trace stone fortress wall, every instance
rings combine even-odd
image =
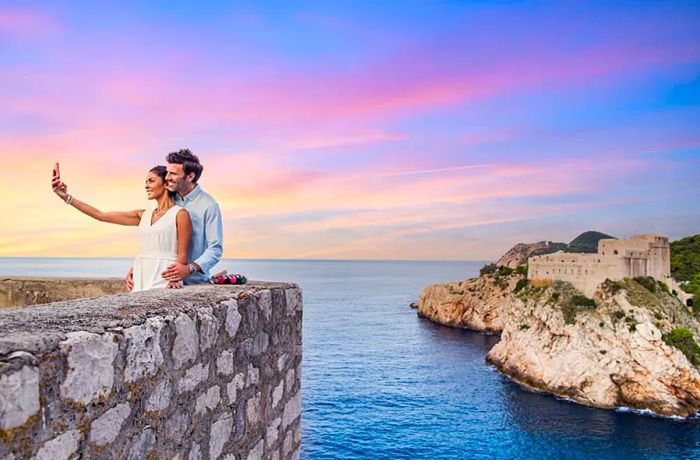
[[[597,254],[566,253],[562,252],[532,257],[528,261],[528,279],[550,279],[568,281],[589,297],[593,295],[598,286],[607,279],[616,280],[638,276],[651,276],[670,285],[671,280],[670,267],[670,247],[668,238],[660,235],[647,234],[634,236],[627,240],[603,239],[599,241]]]
[[[0,459],[124,458],[129,459],[282,459],[299,457],[300,442],[302,331],[302,294],[297,285],[278,283],[253,283],[243,286],[199,286],[176,290],[158,290],[18,308],[0,308]]]

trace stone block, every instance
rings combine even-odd
[[[289,458],[292,452],[293,446],[293,436],[291,430],[287,431],[283,444],[283,454],[284,458]]]
[[[200,414],[204,413],[208,410],[213,411],[219,404],[221,399],[220,396],[220,389],[218,385],[214,385],[205,392],[199,395],[196,402],[195,407],[195,414]]]
[[[253,366],[252,364],[248,364],[248,366],[246,386],[257,385],[260,383],[260,373],[258,368]]]
[[[283,395],[284,389],[284,381],[280,380],[279,384],[276,386],[272,392],[271,399],[271,406],[274,410],[275,409],[281,400]]]
[[[285,353],[278,357],[277,362],[277,369],[279,372],[283,371],[286,367],[288,359],[288,355],[289,354]]]
[[[147,411],[158,411],[166,409],[169,406],[172,392],[172,386],[169,379],[166,378],[157,384],[147,401],[145,407]]]
[[[186,371],[184,376],[178,381],[178,392],[181,394],[185,392],[191,391],[198,385],[208,379],[209,375],[209,370],[208,366],[201,363],[198,363]]]
[[[197,358],[199,350],[198,336],[195,323],[188,315],[183,313],[176,318],[175,323],[175,330],[176,334],[173,345],[172,356],[175,368],[179,369],[188,363],[194,362]]]
[[[266,321],[270,320],[272,312],[272,294],[270,290],[263,290],[256,293],[257,302],[258,306],[264,317]]]
[[[217,358],[216,362],[217,368],[217,372],[222,375],[227,376],[232,374],[233,370],[233,363],[234,355],[231,350],[224,350]]]
[[[218,335],[219,321],[213,314],[211,308],[206,308],[198,312],[198,316],[200,325],[199,329],[200,345],[200,350],[205,351],[215,345]]]
[[[242,318],[242,317],[238,310],[238,304],[236,300],[231,300],[226,302],[227,310],[225,323],[225,327],[227,332],[231,338],[235,337],[238,331]]]
[[[202,454],[200,445],[197,443],[193,443],[188,455],[188,460],[201,460],[202,458]]]
[[[81,435],[78,430],[71,430],[56,437],[46,442],[38,451],[35,458],[37,460],[68,460],[78,449]]]
[[[261,415],[261,395],[262,394],[258,393],[246,401],[246,417],[248,424],[249,429],[254,429],[260,421]]]
[[[301,415],[301,394],[302,393],[298,392],[289,399],[285,405],[282,420],[282,427],[286,429],[290,425]]]
[[[297,288],[289,288],[285,290],[286,310],[286,315],[291,316],[301,309],[302,301],[301,290]]]
[[[117,405],[92,422],[90,432],[90,442],[99,446],[103,446],[113,442],[119,434],[124,423],[129,416],[131,411],[130,403],[123,403]]]
[[[262,438],[254,447],[249,453],[247,457],[247,460],[261,460],[262,458],[264,446],[264,441]]]
[[[210,438],[210,446],[209,451],[210,459],[215,460],[221,455],[224,446],[231,434],[233,425],[233,418],[229,415],[227,415],[222,418],[214,422],[211,427]]]
[[[126,365],[124,371],[124,378],[126,382],[133,382],[146,376],[155,375],[162,364],[164,360],[160,344],[160,337],[161,331],[164,325],[160,318],[149,318],[144,325],[128,328],[123,331],[124,336],[127,342]]]
[[[254,337],[251,355],[255,357],[260,355],[266,351],[268,347],[269,343],[269,336],[265,332],[261,331]]]
[[[40,407],[39,394],[39,372],[37,368],[24,365],[18,370],[0,376],[0,429],[10,429],[23,425],[30,417],[38,412]]]
[[[245,382],[245,373],[238,373],[234,378],[227,386],[227,392],[229,400],[229,405],[234,405],[236,401],[238,391],[242,390],[244,386]]]
[[[153,431],[150,427],[146,427],[140,434],[136,440],[132,445],[129,452],[128,460],[141,460],[147,458],[147,454],[151,451],[155,443],[155,437]]]
[[[295,370],[296,369],[292,368],[287,371],[285,379],[285,383],[286,389],[288,394],[292,392],[294,389],[295,383],[296,381]]]
[[[279,436],[279,428],[281,423],[281,419],[282,418],[278,417],[271,422],[268,426],[266,431],[266,435],[265,439],[267,448],[270,449],[274,445],[277,440]]]
[[[114,371],[113,362],[118,352],[118,346],[114,339],[114,335],[110,333],[101,335],[81,331],[67,334],[67,339],[60,344],[61,351],[67,354],[68,370],[65,378],[60,387],[60,393],[62,398],[86,405],[100,397],[107,396],[113,388],[114,380]]]
[[[181,444],[185,433],[189,424],[189,418],[187,414],[182,412],[178,412],[173,415],[167,419],[166,424],[166,436],[171,440],[177,443],[177,444]]]

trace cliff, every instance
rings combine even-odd
[[[675,297],[649,279],[637,281],[605,282],[597,292],[592,302],[579,294],[570,284],[562,282],[526,287],[517,296],[519,302],[506,312],[501,339],[487,355],[487,360],[501,372],[527,387],[561,396],[583,404],[603,408],[628,407],[650,410],[661,415],[688,416],[700,410],[700,373],[695,365],[700,364],[700,351],[693,337],[700,337],[700,324]],[[688,346],[673,340],[675,336],[682,336],[684,331],[690,336],[685,338]]]
[[[570,284],[563,282],[545,282],[534,285],[518,274],[501,275],[497,273],[469,280],[427,286],[420,296],[418,314],[440,324],[490,333],[501,333],[501,339],[488,354],[487,361],[502,373],[524,386],[570,399],[579,403],[602,408],[629,407],[648,410],[665,415],[689,416],[700,409],[700,374],[696,365],[700,364],[700,349],[694,341],[700,336],[700,323],[666,287],[649,278],[604,283],[592,299],[587,299]],[[680,331],[687,331],[690,336],[675,344],[671,338]]]
[[[503,328],[505,316],[504,312],[512,308],[512,304],[517,300],[513,294],[516,282],[523,277],[514,275],[502,276],[492,274],[464,281],[430,285],[423,289],[418,303],[417,314],[437,323],[452,327],[464,328],[489,333],[500,333]]]

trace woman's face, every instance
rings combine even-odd
[[[162,194],[166,192],[165,184],[162,178],[158,175],[152,172],[149,172],[146,178],[145,183],[145,188],[148,200],[154,199],[158,199]]]

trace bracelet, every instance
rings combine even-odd
[[[74,197],[70,194],[69,193],[64,201],[66,205],[68,205],[72,204]]]

